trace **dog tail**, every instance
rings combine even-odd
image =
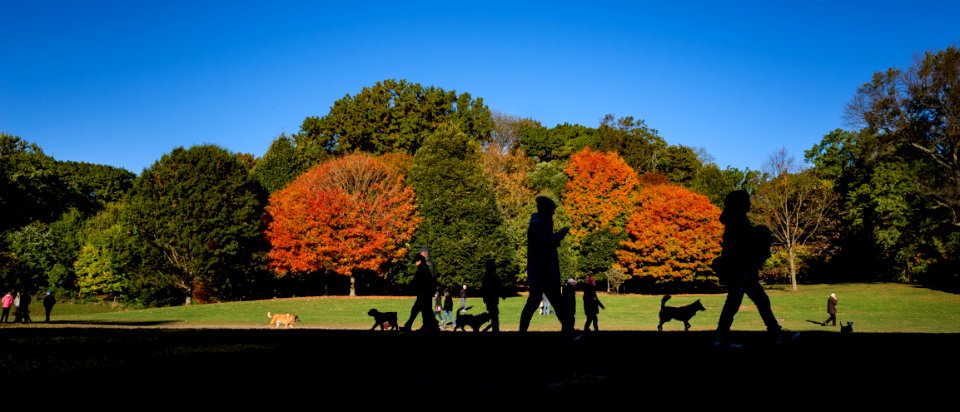
[[[267,312],[267,317],[270,318],[272,318],[272,315],[270,311]]]
[[[666,295],[662,298],[661,303],[661,308],[665,306],[665,304],[671,297],[671,295]]]

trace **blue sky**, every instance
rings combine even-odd
[[[325,116],[335,101],[385,79],[401,79],[479,97],[494,111],[537,120],[549,127],[564,123],[596,127],[604,114],[642,119],[669,143],[705,149],[719,166],[758,169],[771,153],[783,148],[798,159],[832,129],[847,128],[842,112],[856,90],[876,72],[892,67],[907,69],[919,54],[960,44],[960,2],[905,1],[617,2],[487,2],[157,1],[0,1],[0,130],[37,144],[55,159],[114,165],[139,173],[176,147],[212,143],[233,151],[261,156],[280,133],[294,134],[306,116]]]

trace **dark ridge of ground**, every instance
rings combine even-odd
[[[430,405],[429,399],[442,396],[453,405],[497,404],[529,401],[611,403],[627,401],[665,401],[686,405],[745,406],[759,400],[791,402],[794,406],[856,400],[863,405],[891,406],[890,402],[909,402],[914,407],[954,401],[956,379],[951,378],[959,365],[960,335],[808,332],[784,346],[773,346],[763,333],[737,333],[734,338],[745,345],[739,349],[714,348],[712,332],[607,332],[567,335],[558,332],[502,333],[442,332],[438,333],[312,329],[114,328],[23,328],[0,330],[0,377],[7,387],[25,382],[40,382],[58,389],[53,393],[90,393],[108,388],[112,396],[146,398],[175,403],[183,391],[215,391],[216,397],[205,395],[199,402],[243,405],[247,397],[276,397],[276,401],[353,399],[357,402],[398,402]]]

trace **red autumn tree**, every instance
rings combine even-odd
[[[631,276],[650,277],[657,282],[681,281],[685,282],[694,280],[695,275],[712,274],[709,264],[720,253],[720,243],[723,227],[719,221],[720,209],[711,203],[708,198],[690,191],[680,186],[670,184],[645,186],[640,192],[638,208],[626,224],[628,238],[616,252],[618,266]]]
[[[356,296],[354,272],[360,270],[379,272],[385,264],[402,259],[406,252],[405,245],[411,238],[421,219],[416,210],[414,191],[406,185],[400,170],[366,154],[352,154],[319,164],[271,196],[267,210],[272,219],[266,234],[272,246],[269,256],[271,268],[280,276],[293,272],[305,273],[331,271],[351,278],[350,296]]]
[[[588,234],[602,229],[622,227],[630,210],[634,207],[638,182],[638,175],[616,152],[602,152],[594,151],[587,147],[571,156],[564,170],[569,179],[564,190],[563,206],[571,221],[570,234],[578,241]]]

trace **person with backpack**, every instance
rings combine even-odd
[[[720,216],[720,221],[724,226],[721,242],[721,254],[711,265],[727,289],[727,295],[719,318],[714,346],[726,348],[739,348],[743,346],[730,341],[730,330],[735,316],[741,305],[744,295],[748,296],[755,305],[774,344],[779,345],[785,340],[785,335],[772,310],[770,300],[759,281],[759,270],[771,254],[772,232],[764,225],[753,226],[747,215],[751,207],[750,194],[744,190],[734,190],[725,197],[723,210]],[[790,340],[796,339],[800,334],[794,333],[786,336]]]

